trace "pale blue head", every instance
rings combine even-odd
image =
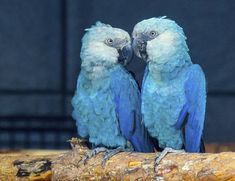
[[[100,23],[102,22],[96,22],[96,24],[87,29],[85,34],[82,40],[81,57],[82,61],[82,67],[111,67],[119,63],[126,65],[131,59],[132,55],[131,40],[129,34],[125,31],[121,29],[112,27],[111,25]]]
[[[133,48],[135,53],[138,57],[143,59],[148,62],[152,61],[158,64],[163,64],[178,58],[182,59],[186,59],[190,61],[190,58],[188,54],[188,48],[186,42],[186,38],[184,34],[183,30],[176,22],[165,17],[160,17],[158,18],[152,18],[144,20],[136,24],[132,33],[133,39]]]

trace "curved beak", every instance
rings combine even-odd
[[[125,45],[121,50],[120,48],[118,51],[119,55],[118,60],[118,62],[124,65],[125,66],[130,62],[133,56],[133,53],[132,48],[130,44]]]
[[[137,37],[138,38],[134,38],[132,45],[134,51],[137,57],[141,58],[146,61],[147,61],[148,56],[146,50],[147,42],[143,40],[142,39]]]

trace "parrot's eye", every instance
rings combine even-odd
[[[150,31],[150,34],[151,38],[154,38],[158,35],[156,31]]]
[[[113,44],[113,40],[111,38],[107,38],[109,39],[106,39],[105,43],[110,46],[114,45]]]

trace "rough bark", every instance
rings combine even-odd
[[[47,181],[51,180],[52,174],[51,166],[52,161],[56,160],[64,151],[44,151],[40,150],[40,151],[35,150],[33,151],[10,151],[12,152],[5,151],[1,151],[0,154],[0,181],[26,181],[30,180],[35,181]]]
[[[95,158],[91,158],[85,165],[81,162],[84,156],[89,150],[81,144],[73,140],[72,142],[73,150],[64,153],[58,152],[38,152],[27,152],[12,154],[0,154],[0,180],[6,181],[25,180],[30,180],[39,181],[43,180],[64,181],[87,180],[174,180],[231,180],[229,181],[235,180],[235,153],[231,152],[227,152],[216,154],[212,154],[208,153],[204,154],[168,154],[157,167],[157,171],[154,171],[154,160],[157,153],[151,153],[147,154],[141,153],[128,153],[126,152],[120,153],[111,158],[103,167],[101,165],[103,153],[98,154]]]
[[[109,160],[103,168],[101,165],[103,153],[100,154],[88,161],[86,165],[82,165],[81,161],[87,150],[79,148],[65,154],[53,164],[53,180],[59,181],[66,180],[138,180],[168,180],[173,181],[192,180],[199,180],[203,181],[214,180],[235,180],[235,153],[228,152],[217,154],[187,154],[189,153],[181,154],[168,154],[161,162],[154,172],[154,160],[157,154],[155,153],[146,154],[140,153],[120,153]]]

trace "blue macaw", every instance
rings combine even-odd
[[[142,107],[143,121],[151,136],[157,140],[160,148],[164,149],[167,148],[177,150],[183,149],[187,152],[203,152],[204,148],[202,140],[202,134],[204,125],[206,101],[206,93],[205,76],[200,66],[191,62],[191,59],[188,53],[189,50],[186,43],[186,38],[181,27],[176,24],[176,22],[165,17],[161,17],[159,18],[151,18],[140,22],[135,25],[132,36],[133,36],[133,48],[136,55],[140,58],[144,59],[147,63],[142,84]]]
[[[76,122],[78,133],[80,137],[89,139],[89,142],[98,149],[93,151],[89,157],[100,151],[105,151],[102,147],[115,149],[127,149],[142,152],[151,152],[155,149],[141,120],[141,110],[140,95],[137,84],[131,75],[122,65],[126,65],[132,56],[131,40],[129,34],[125,31],[121,29],[115,28],[97,21],[96,25],[89,28],[82,39],[81,58],[81,71],[78,78],[77,85],[77,89],[72,100],[72,104],[74,109],[72,115]]]

